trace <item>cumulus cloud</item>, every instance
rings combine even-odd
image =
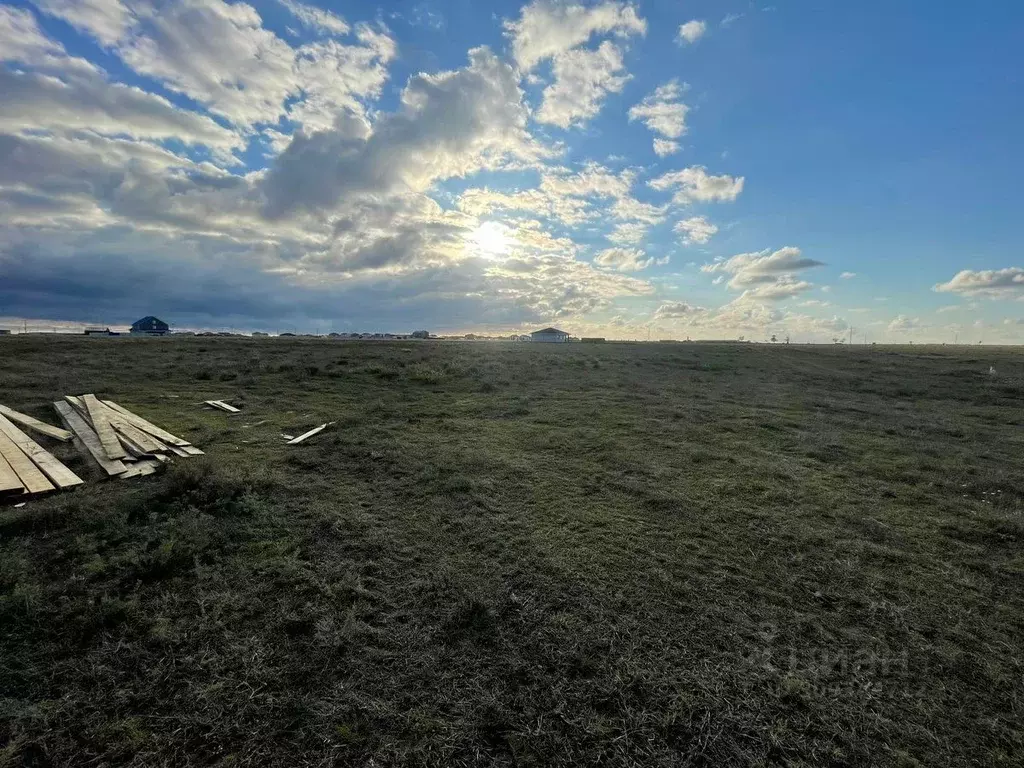
[[[706,22],[701,20],[691,20],[681,25],[678,30],[677,37],[677,41],[681,44],[692,44],[698,41],[705,34],[707,27]]]
[[[259,123],[275,123],[287,113],[298,121],[331,108],[345,107],[362,112],[359,100],[378,95],[386,76],[385,65],[395,56],[395,45],[386,33],[364,24],[356,26],[357,44],[344,45],[334,40],[310,43],[295,49],[264,26],[261,15],[251,6],[241,2],[229,4],[223,0],[180,0],[170,3],[142,0],[128,4],[113,0],[43,0],[40,8],[94,37],[139,74],[158,80],[167,88],[184,95],[237,126],[248,128]],[[292,0],[283,3],[304,24],[335,36],[352,31],[347,23],[330,12]]]
[[[676,301],[662,303],[657,309],[653,315],[656,320],[660,320],[671,319],[690,316],[698,312],[704,312],[703,308],[695,307],[684,302]]]
[[[745,183],[744,177],[734,177],[727,175],[711,176],[704,166],[692,166],[680,171],[669,172],[648,182],[649,187],[659,191],[675,190],[672,201],[679,205],[687,205],[693,202],[727,202],[734,201],[742,191]]]
[[[647,26],[632,4],[606,1],[589,6],[556,0],[535,0],[522,8],[519,20],[504,22],[506,35],[512,40],[512,52],[517,65],[526,73],[542,61],[559,55],[586,43],[595,34],[614,34],[620,37],[646,34]]]
[[[1024,269],[1016,266],[997,270],[962,270],[946,283],[939,283],[934,286],[935,291],[952,293],[961,295],[982,297],[992,299],[1024,299]]]
[[[701,272],[731,276],[728,283],[729,288],[745,292],[739,299],[752,300],[777,301],[794,297],[813,288],[813,284],[798,278],[795,273],[824,264],[822,262],[803,256],[799,248],[788,246],[773,252],[769,249],[759,252],[739,254],[730,258],[703,265]]]
[[[718,227],[709,221],[703,216],[696,216],[677,222],[672,231],[681,235],[683,244],[706,244],[718,231]]]
[[[906,333],[916,331],[922,327],[919,319],[900,314],[895,317],[888,325],[888,331],[894,333]]]
[[[297,209],[331,209],[343,195],[379,194],[425,190],[436,180],[460,176],[499,164],[506,157],[536,158],[538,150],[526,131],[527,113],[514,69],[484,47],[469,51],[470,65],[460,70],[413,76],[402,92],[400,110],[380,116],[369,134],[361,124],[353,130],[353,118],[340,118],[332,130],[298,134],[269,170],[262,184],[269,216],[279,217]]]
[[[134,14],[127,5],[119,0],[35,0],[35,4],[43,12],[61,19],[77,29],[93,36],[104,46],[113,46],[122,38],[134,22]]]
[[[332,35],[346,35],[350,30],[349,25],[340,17],[330,11],[300,2],[296,0],[279,0],[283,6],[289,10],[304,26]]]
[[[611,242],[623,246],[638,245],[643,242],[647,234],[649,226],[646,222],[625,222],[617,224],[607,238]]]
[[[661,259],[656,259],[647,256],[642,250],[635,248],[616,247],[603,250],[594,258],[594,263],[600,266],[622,272],[633,272],[642,270],[653,265],[662,265],[668,262],[668,256]]]
[[[677,80],[672,80],[660,86],[656,90],[630,109],[628,114],[630,122],[637,120],[642,120],[650,130],[658,135],[653,142],[654,150],[659,157],[674,153],[679,150],[679,144],[676,140],[687,132],[685,121],[689,107],[680,101],[685,86],[681,86]]]
[[[621,91],[630,76],[625,74],[621,51],[617,46],[605,40],[596,50],[577,49],[560,54],[555,58],[553,68],[555,82],[544,90],[542,104],[536,115],[537,121],[565,128],[582,124],[597,114],[607,94]]]
[[[596,163],[587,163],[577,171],[562,167],[547,167],[542,174],[538,187],[507,192],[477,188],[469,188],[458,197],[457,204],[459,209],[476,216],[484,215],[496,210],[518,210],[558,220],[571,227],[599,215],[594,200],[627,198],[636,174],[628,170],[617,174]]]
[[[653,150],[658,157],[664,157],[679,151],[680,145],[678,142],[659,138],[653,138]]]
[[[840,274],[840,279],[851,279],[856,277],[856,273],[847,271],[845,271]]]

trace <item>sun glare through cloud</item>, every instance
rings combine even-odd
[[[511,246],[510,231],[504,224],[494,221],[487,221],[482,223],[471,232],[467,239],[467,245],[474,255],[489,259],[494,259],[507,254]]]

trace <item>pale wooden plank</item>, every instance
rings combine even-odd
[[[107,413],[111,424],[117,432],[127,438],[145,452],[150,453],[162,452],[167,450],[167,446],[152,436],[137,428],[117,413],[108,408]]]
[[[192,456],[205,455],[203,451],[192,445],[184,446],[182,448],[188,455]]]
[[[17,474],[4,457],[0,454],[0,495],[14,495],[24,493],[24,485]]]
[[[141,430],[170,445],[175,445],[181,447],[190,445],[189,441],[180,438],[155,425],[143,418],[116,403],[109,400],[104,400],[103,403],[110,408],[125,417],[128,421]]]
[[[108,457],[115,460],[125,458],[127,455],[117,438],[116,433],[107,416],[108,411],[97,399],[94,394],[83,394],[81,400],[88,412],[90,421]]]
[[[138,475],[147,475],[154,474],[160,465],[160,462],[154,459],[147,459],[138,462],[136,466],[138,470]]]
[[[0,415],[4,415],[11,421],[17,423],[34,431],[61,441],[70,441],[73,437],[73,433],[45,423],[25,414],[20,413],[0,404]]]
[[[220,400],[208,400],[203,403],[230,413],[241,413],[240,409],[234,407]]]
[[[70,488],[81,484],[85,482],[55,457],[39,445],[4,416],[0,414],[0,428],[38,467],[54,484],[61,488]]]
[[[26,493],[42,493],[54,491],[55,487],[32,461],[15,443],[4,431],[0,430],[0,453],[19,477]]]
[[[55,408],[68,428],[74,432],[103,470],[109,475],[118,475],[128,470],[122,461],[109,459],[97,435],[81,415],[68,403],[59,401],[54,403]]]
[[[305,433],[294,438],[288,441],[285,445],[293,445],[298,444],[315,435],[321,432],[335,422],[330,422],[321,425],[310,430]]]

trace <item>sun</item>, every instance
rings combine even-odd
[[[480,256],[493,259],[508,252],[510,245],[509,229],[501,223],[493,221],[487,221],[482,223],[474,230],[470,234],[467,239],[468,243],[478,251]]]

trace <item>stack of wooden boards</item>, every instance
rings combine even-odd
[[[48,493],[60,488],[69,488],[85,482],[19,428],[15,422],[33,431],[61,441],[70,441],[75,437],[72,433],[47,424],[0,405],[0,497]]]
[[[154,473],[161,463],[168,461],[170,456],[185,457],[202,455],[203,451],[111,401],[98,399],[92,393],[79,396],[65,396],[64,401],[55,402],[54,406],[64,424],[73,434],[75,445],[84,455],[93,459],[107,475],[121,479]]]
[[[79,396],[70,396],[53,404],[67,429],[61,429],[0,405],[0,497],[42,494],[79,485],[84,481],[25,433],[19,426],[62,442],[71,442],[88,460],[93,461],[110,477],[126,478],[150,474],[170,458],[202,455],[203,451],[111,401],[97,399],[92,393]]]

